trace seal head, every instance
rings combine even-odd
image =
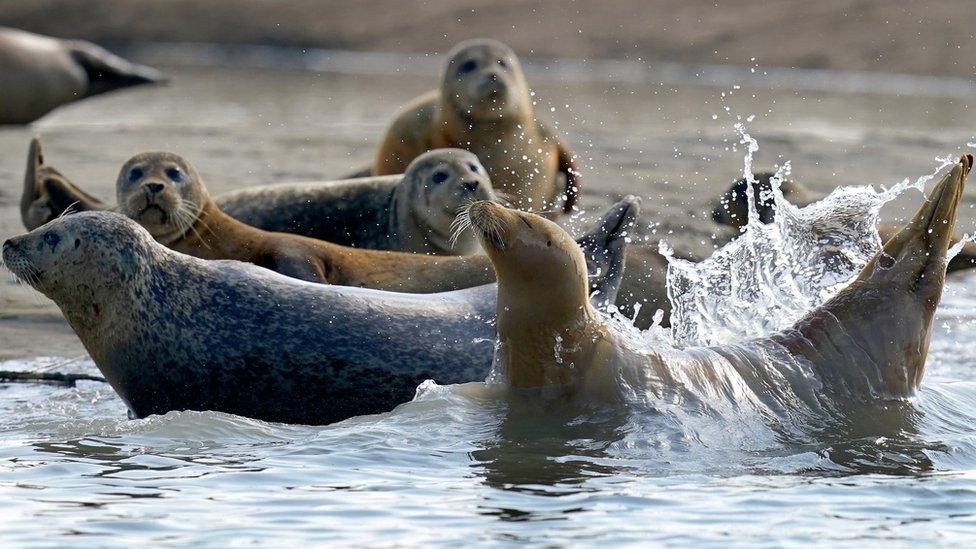
[[[149,152],[136,155],[123,165],[117,180],[117,201],[120,212],[141,224],[161,244],[169,244],[182,238],[197,220],[202,208],[211,200],[194,167],[178,155],[162,152]]]
[[[410,164],[401,183],[394,192],[395,206],[391,212],[398,237],[404,245],[400,249],[418,252],[449,250],[458,255],[476,253],[480,247],[475,236],[469,233],[460,234],[452,241],[452,224],[459,211],[472,202],[481,200],[494,201],[498,200],[491,184],[490,178],[476,155],[461,149],[435,149],[419,156]]]
[[[531,112],[527,95],[522,91],[528,88],[519,60],[509,47],[497,41],[486,39],[477,39],[461,42],[450,52],[448,64],[443,74],[442,87],[442,96],[451,106],[461,119],[475,121],[489,121],[520,116],[518,114]]]

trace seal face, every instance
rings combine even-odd
[[[181,238],[195,225],[203,207],[210,199],[206,189],[200,182],[200,178],[194,168],[181,157],[172,153],[151,152],[137,155],[125,163],[121,169],[117,181],[117,202],[121,213],[141,224],[160,243],[169,244]]]
[[[441,91],[444,98],[459,118],[470,121],[491,121],[520,116],[524,113],[531,114],[531,106],[528,96],[522,92],[528,88],[519,60],[510,48],[498,42],[486,40],[474,40],[459,44],[451,55],[443,74]]]
[[[402,173],[410,162],[425,151],[437,148],[462,148],[475,153],[484,165],[496,189],[507,194],[512,204],[522,209],[548,210],[564,196],[563,211],[570,212],[579,194],[580,180],[572,153],[550,128],[535,119],[530,91],[517,56],[505,45],[492,40],[477,39],[463,42],[452,50],[442,76],[439,89],[418,98],[399,112],[379,145],[373,169],[375,175]],[[565,189],[556,181],[559,173],[565,180]]]
[[[452,224],[459,211],[473,201],[482,200],[497,201],[491,181],[476,155],[461,149],[437,149],[420,155],[410,164],[394,195],[394,205],[390,214],[394,217],[395,233],[393,237],[400,243],[398,250],[424,253],[437,253],[470,254],[479,251],[477,239],[468,232],[452,239]]]

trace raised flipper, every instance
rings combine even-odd
[[[60,216],[70,207],[72,211],[111,210],[109,205],[83,191],[72,183],[56,169],[45,164],[42,146],[39,138],[35,137],[30,145],[25,173],[23,193],[21,199],[21,210],[22,220],[27,230],[32,230]]]
[[[627,196],[612,206],[592,228],[577,240],[586,260],[589,278],[591,302],[595,308],[602,309],[615,301],[621,282],[624,269],[627,231],[633,224],[640,210],[640,198],[633,196]]]
[[[900,398],[911,395],[921,382],[930,339],[934,315],[943,290],[947,264],[947,252],[952,242],[952,231],[966,178],[973,165],[973,155],[966,154],[933,190],[926,202],[907,225],[887,242],[881,252],[871,259],[854,281],[832,299],[809,314],[783,335],[781,341],[796,354],[806,357],[833,390],[860,397]]]
[[[84,41],[66,41],[65,45],[74,60],[86,73],[88,77],[88,85],[85,93],[86,97],[137,85],[155,83],[164,83],[168,80],[156,69],[128,61],[94,44]]]

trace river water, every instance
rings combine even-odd
[[[74,388],[34,385],[0,385],[0,539],[6,545],[281,544],[303,542],[385,546],[415,544],[570,545],[656,542],[733,544],[879,541],[960,543],[976,534],[976,377],[971,350],[976,343],[976,276],[952,276],[938,315],[923,388],[912,402],[876,404],[795,437],[727,404],[707,413],[674,413],[662,407],[624,406],[560,412],[506,396],[491,385],[421,386],[416,399],[389,412],[322,427],[278,425],[212,412],[179,412],[129,421],[122,401],[103,383],[81,382]],[[888,185],[932,173],[938,156],[955,153],[973,140],[964,99],[720,88],[703,86],[552,80],[537,87],[587,160],[588,207],[592,212],[624,191],[645,196],[644,233],[670,237],[672,244],[710,248],[721,229],[707,224],[710,201],[741,171],[743,152],[731,113],[758,115],[749,132],[760,141],[757,164],[775,165],[791,159],[794,173],[822,193],[841,183]],[[101,196],[109,197],[114,173],[129,154],[148,148],[177,150],[195,162],[215,193],[247,184],[337,176],[368,162],[371,145],[395,106],[431,83],[427,75],[378,76],[244,69],[171,68],[173,86],[103,98],[64,109],[31,128],[0,130],[2,237],[17,233],[16,199],[28,135],[39,132],[48,143],[48,160]],[[0,369],[51,369],[98,374],[46,300],[5,279],[0,287],[0,343],[6,350]],[[893,223],[919,204],[921,195],[909,190],[883,214]],[[964,200],[959,229],[972,231],[972,192]],[[50,351],[57,337],[65,340],[54,357]]]

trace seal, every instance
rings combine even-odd
[[[420,155],[410,163],[403,175],[344,180],[321,183],[298,183],[251,187],[216,197],[216,202],[225,213],[249,225],[265,230],[298,234],[343,245],[362,248],[443,255],[462,255],[479,252],[479,245],[472,232],[454,233],[452,225],[458,212],[473,200],[496,200],[491,181],[476,155],[461,149],[436,149]]]
[[[0,98],[0,124],[27,124],[43,116],[61,105],[88,97],[136,85],[161,82],[165,80],[157,70],[127,61],[89,42],[74,40],[62,40],[14,29],[0,27]]]
[[[733,183],[731,187],[715,202],[712,212],[713,220],[717,223],[737,228],[743,228],[748,223],[748,212],[747,183],[744,177]],[[754,175],[754,202],[760,221],[767,224],[775,220],[775,203],[773,197],[771,180],[776,175],[772,172],[759,172]],[[804,206],[814,202],[813,193],[801,184],[794,181],[786,180],[779,184],[784,197],[796,206]],[[969,269],[976,267],[976,245],[968,241],[957,255],[951,259],[948,266],[950,272]],[[901,229],[896,226],[885,224],[879,224],[878,231],[882,241],[888,241]],[[963,238],[954,234],[952,243],[956,244]]]
[[[238,261],[207,261],[175,252],[158,243],[147,230],[131,220],[114,212],[84,212],[63,217],[3,244],[3,260],[11,272],[56,302],[102,373],[137,418],[177,410],[214,410],[269,421],[323,425],[357,415],[383,412],[413,397],[417,385],[428,378],[444,384],[483,380],[488,373],[494,352],[495,285],[425,296],[305,283]],[[637,216],[638,200],[628,199],[618,203],[584,239],[608,243],[605,253],[588,255],[593,264],[589,269],[604,275],[595,298],[613,297],[614,272],[622,263],[624,228]]]
[[[138,154],[123,165],[117,183],[117,200],[120,212],[141,224],[159,242],[177,251],[205,259],[232,259],[252,263],[301,280],[415,293],[447,291],[488,283],[494,280],[485,256],[432,256],[350,248],[293,234],[264,231],[242,223],[223,213],[212,200],[200,176],[189,162],[175,154],[154,152]]]
[[[372,170],[373,175],[402,174],[411,161],[425,151],[440,148],[464,148],[476,154],[486,168],[496,190],[507,194],[513,205],[521,209],[541,211],[553,208],[562,196],[562,210],[570,213],[578,198],[581,182],[573,155],[556,133],[535,118],[532,98],[518,59],[509,47],[495,40],[477,39],[460,43],[451,52],[442,76],[440,88],[422,95],[401,109],[382,138]],[[560,172],[567,181],[563,190],[557,181]]]
[[[474,154],[460,149],[437,149],[423,154],[413,161],[405,174],[327,182],[291,183],[250,187],[215,197],[214,201],[223,212],[248,225],[268,231],[291,233],[350,247],[441,255],[463,255],[479,252],[478,243],[472,233],[455,234],[451,226],[458,211],[472,201],[480,199],[497,200],[485,169]],[[112,206],[90,195],[72,183],[55,168],[45,163],[40,139],[35,137],[30,145],[21,204],[22,221],[30,231],[57,217],[70,207],[72,211],[113,210]]]
[[[746,386],[769,410],[787,415],[835,410],[837,403],[910,397],[921,383],[935,312],[943,289],[952,229],[966,178],[973,165],[973,156],[966,154],[940,182],[908,225],[896,234],[845,289],[784,331],[740,344],[708,348],[659,350],[641,347],[597,316],[587,299],[584,261],[567,234],[553,222],[486,202],[473,203],[468,214],[497,273],[497,309],[498,345],[496,367],[513,389],[547,390],[543,395],[604,401],[625,398],[625,388],[652,393],[657,397],[691,395],[695,384],[730,391]]]

